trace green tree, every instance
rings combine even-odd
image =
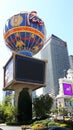
[[[58,108],[54,108],[54,106],[51,110],[51,112],[54,116],[54,114],[58,115]]]
[[[15,118],[16,113],[16,109],[12,104],[12,96],[8,95],[9,96],[4,97],[2,104],[0,106],[0,116],[2,121],[4,122],[9,121],[9,122],[14,120]]]
[[[31,119],[32,121],[32,100],[30,94],[29,96],[28,88],[22,88],[24,89],[20,92],[18,100],[18,122],[25,122],[26,123],[30,121]]]
[[[58,115],[63,116],[63,120],[66,115],[67,117],[68,111],[66,107],[59,107],[58,110]]]
[[[41,95],[41,96],[34,99],[33,100],[33,105],[34,107],[33,106],[36,116],[37,117],[44,118],[48,116],[50,112],[51,106],[52,108],[53,100],[48,94],[44,95]]]
[[[73,96],[68,99],[69,102],[73,102]]]
[[[71,114],[72,117],[73,115],[73,96],[67,99],[69,100],[67,100],[71,105],[72,109]]]

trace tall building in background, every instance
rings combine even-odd
[[[73,69],[73,55],[71,55],[69,56],[70,68]]]
[[[59,86],[58,79],[64,77],[67,70],[70,68],[68,55],[67,44],[67,43],[56,36],[52,34],[48,39],[45,46],[41,51],[41,59],[46,59],[48,62],[46,68],[46,86],[47,87],[43,88],[43,94],[49,93],[50,94],[57,95],[59,91]]]

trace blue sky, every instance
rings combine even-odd
[[[0,3],[0,96],[0,100],[2,99],[2,95],[3,81],[3,67],[11,55],[11,54],[10,50],[6,48],[5,43],[4,45],[3,31],[5,24],[6,20],[12,16],[23,11],[29,11],[27,12],[33,11],[37,11],[37,15],[44,21],[46,28],[47,34],[46,38],[50,37],[48,36],[52,34],[53,34],[59,37],[65,41],[67,42],[68,50],[69,55],[73,55],[73,37],[73,0],[2,0]]]

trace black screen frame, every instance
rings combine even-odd
[[[35,83],[44,84],[45,82],[45,61],[39,60],[32,58],[24,56],[19,55],[15,55],[15,80],[26,82],[30,82]]]

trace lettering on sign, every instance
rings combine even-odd
[[[27,13],[27,24],[30,25],[30,21],[31,19],[32,23],[36,23],[40,26],[44,24],[44,22],[40,19],[37,17],[35,16],[37,16],[37,12],[36,11],[32,11],[32,12]]]

